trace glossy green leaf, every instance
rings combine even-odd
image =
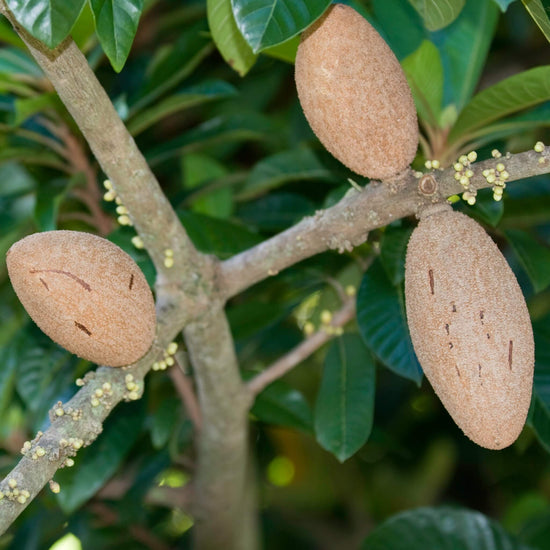
[[[53,92],[23,99],[16,99],[14,103],[15,113],[13,124],[15,126],[19,126],[29,118],[39,113],[42,113],[49,110],[60,110],[64,108],[57,94]]]
[[[7,5],[19,23],[32,35],[50,48],[56,47],[68,36],[84,5],[87,0],[6,0]]]
[[[199,154],[188,154],[183,156],[182,162],[183,176],[184,184],[186,188],[191,189],[207,184],[209,181],[218,179],[226,175],[228,171],[225,166],[210,156]],[[222,187],[207,190],[188,201],[193,211],[199,213],[222,219],[229,218],[233,211],[233,189],[227,185]]]
[[[306,181],[311,180],[334,181],[334,173],[322,163],[318,156],[311,150],[307,148],[300,148],[287,151],[283,151],[263,159],[254,166],[245,184],[239,192],[238,199],[243,200],[248,200],[263,194],[268,191],[293,181]]]
[[[465,5],[458,18],[448,27],[432,35],[432,40],[439,49],[444,69],[444,105],[454,105],[459,112],[470,99],[478,85],[479,81],[496,28],[499,11],[493,0],[467,0]]]
[[[195,245],[200,251],[217,255],[218,257],[225,258],[259,243],[261,239],[259,235],[238,224],[231,222],[188,211],[179,211],[178,214],[189,236]]]
[[[149,425],[152,446],[156,449],[161,449],[165,448],[176,427],[176,424],[181,412],[181,400],[178,398],[169,398],[161,401],[156,409],[149,418],[150,422],[150,427]]]
[[[525,7],[548,41],[550,41],[550,21],[548,12],[548,8],[545,4],[544,0],[522,0]]]
[[[340,462],[344,462],[363,446],[370,434],[373,422],[375,387],[375,367],[373,359],[357,334],[345,334],[332,342],[326,355],[321,384],[315,406],[315,431],[316,439],[322,447],[336,456]]]
[[[216,81],[204,82],[200,84],[183,90],[159,102],[149,109],[139,112],[128,122],[127,127],[131,134],[135,136],[166,117],[172,115],[186,109],[219,99],[229,97],[236,94],[236,89],[230,84],[220,80],[214,80]]]
[[[536,293],[546,289],[550,283],[550,248],[539,241],[530,234],[520,229],[510,229],[505,231],[505,235],[513,249],[521,264],[527,273]]]
[[[534,106],[550,99],[550,66],[541,66],[520,73],[506,79],[478,93],[460,114],[449,135],[449,142],[453,143],[459,139],[465,139],[468,135],[482,127],[496,120],[530,107]]]
[[[185,33],[180,36],[177,41],[172,44],[155,57],[147,70],[147,79],[145,83],[140,89],[136,97],[132,97],[130,101],[130,117],[140,110],[158,100],[161,96],[179,85],[181,81],[188,77],[213,49],[212,43],[208,37],[206,25],[201,21],[195,25],[188,27]]]
[[[0,345],[0,363],[2,367],[0,370],[0,418],[2,418],[4,411],[13,398],[13,394],[15,386],[17,367],[20,360],[19,353],[21,345],[24,344],[16,334],[12,334],[8,345]]]
[[[421,16],[428,31],[437,31],[448,25],[457,18],[464,6],[465,0],[409,0],[410,2]]]
[[[256,112],[236,111],[206,121],[177,138],[167,141],[162,145],[149,151],[146,157],[151,164],[156,164],[183,153],[200,150],[209,146],[217,144],[248,140],[255,141],[267,140],[274,128],[268,118]]]
[[[0,197],[5,197],[19,195],[26,193],[35,189],[36,185],[36,181],[24,167],[14,162],[7,162],[0,165],[0,193]]]
[[[293,64],[295,61],[297,51],[300,41],[300,36],[296,36],[280,44],[267,48],[262,51],[263,54]]]
[[[21,51],[15,48],[2,48],[0,51],[0,73],[15,74],[17,75],[22,74],[33,78],[40,79],[44,77],[43,73],[41,70],[31,57],[25,51]]]
[[[380,261],[375,261],[365,274],[357,295],[357,320],[361,336],[368,347],[377,358],[388,368],[400,376],[407,378],[420,385],[423,374],[414,352],[407,325],[403,292],[401,287],[392,285]]]
[[[286,41],[299,33],[319,17],[330,4],[330,0],[308,0],[308,2],[297,2],[293,0],[231,0],[233,13],[238,29],[255,54],[264,49]]]
[[[535,343],[535,368],[532,399],[528,417],[528,423],[534,430],[540,442],[549,454],[550,452],[550,315],[533,323],[533,331]]]
[[[216,46],[224,59],[240,76],[245,76],[255,62],[257,57],[250,46],[243,37],[238,28],[234,18],[231,4],[231,0],[207,0],[207,16],[211,34]]]
[[[289,386],[283,381],[277,380],[265,388],[257,397],[251,410],[251,414],[261,421],[270,424],[294,428],[307,433],[312,433],[313,417],[310,406],[302,394],[297,390]]]
[[[420,119],[431,126],[437,127],[441,111],[443,96],[443,68],[439,51],[433,43],[427,40],[422,43],[418,49],[403,60],[402,66],[412,91],[416,106]]]
[[[56,495],[58,504],[65,514],[71,514],[95,494],[116,472],[139,436],[143,420],[143,413],[141,403],[125,404],[105,422],[102,432],[90,447],[80,450],[75,460],[75,465],[71,468],[65,468],[57,472],[55,478],[61,485],[62,491]]]
[[[45,149],[28,147],[7,147],[3,148],[0,148],[0,163],[11,161],[19,162],[23,164],[45,166],[58,169],[65,172],[67,168],[66,164],[54,153]]]
[[[499,7],[500,8],[502,12],[506,12],[508,6],[516,0],[493,0]]]
[[[426,507],[405,511],[390,518],[373,530],[363,543],[362,550],[424,550],[428,549],[447,550],[532,550],[504,530],[499,524],[480,513],[466,509],[446,507],[430,508]]]
[[[0,20],[0,41],[4,44],[9,44],[23,50],[27,48],[22,40],[13,29],[5,17]]]
[[[254,336],[259,332],[269,330],[278,322],[288,315],[288,309],[286,305],[280,302],[253,301],[249,300],[244,302],[233,305],[227,309],[227,314],[231,327],[232,333],[236,341],[241,341]]]
[[[380,259],[392,285],[399,285],[404,281],[405,267],[405,260],[407,245],[413,229],[409,228],[396,227],[388,226],[383,235],[380,242]]]
[[[313,214],[315,209],[315,204],[311,201],[300,195],[292,193],[280,192],[266,195],[254,201],[246,202],[238,209],[238,217],[246,223],[255,227],[260,230],[271,231],[277,231],[282,230],[299,221],[305,216]]]
[[[90,0],[95,22],[97,35],[103,49],[115,71],[120,72],[125,63],[135,36],[143,7],[143,0]]]

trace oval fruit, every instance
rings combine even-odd
[[[416,354],[432,387],[456,423],[468,437],[481,446],[491,449],[501,449],[513,443],[523,428],[530,404],[534,365],[534,344],[531,322],[525,301],[514,274],[496,245],[479,224],[467,216],[440,205],[439,209],[431,207],[424,212],[409,241],[406,259],[405,288],[408,325]]]
[[[110,241],[88,233],[62,230],[32,234],[13,244],[7,253],[8,272],[15,292],[32,319],[52,340],[81,357],[106,366],[121,366],[133,363],[146,353],[154,340],[156,324],[155,305],[151,291],[142,272],[130,256]]]
[[[409,166],[415,156],[419,139],[416,109],[405,75],[395,55],[374,28],[355,9],[342,4],[335,4],[326,11],[323,16],[304,32],[296,55],[295,76],[298,96],[305,115],[314,132],[328,151],[353,171],[367,177],[382,179],[396,175]]]

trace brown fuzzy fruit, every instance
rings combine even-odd
[[[30,235],[12,245],[7,254],[7,267],[14,290],[29,314],[42,331],[67,350],[93,362],[109,366],[121,366],[133,363],[143,356],[151,346],[155,335],[156,320],[153,296],[142,272],[130,256],[110,241],[88,233],[72,231],[50,231]]]
[[[395,55],[373,27],[351,7],[336,3],[326,11],[323,16],[304,32],[297,53],[295,65],[295,78],[299,99],[306,117],[314,132],[328,151],[344,164],[357,173],[370,178],[385,179],[400,173],[411,163],[415,156],[419,139],[417,117],[413,98],[404,73]]]
[[[405,289],[408,324],[415,352],[431,385],[456,423],[468,437],[481,446],[491,449],[501,449],[513,443],[523,428],[530,404],[534,365],[534,344],[531,322],[524,298],[514,275],[498,248],[481,226],[466,215],[453,211],[448,205],[425,209],[409,241],[406,260]]]

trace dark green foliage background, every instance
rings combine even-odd
[[[406,243],[416,220],[406,218],[370,234],[367,242],[350,253],[326,252],[248,289],[227,305],[244,378],[249,378],[303,340],[302,327],[307,320],[319,326],[321,311],[339,308],[338,285],[357,288],[357,321],[348,325],[345,332],[259,395],[251,412],[251,439],[257,463],[265,548],[399,550],[452,549],[549,549],[550,493],[550,176],[509,184],[502,203],[494,203],[489,192],[480,192],[476,206],[456,205],[485,225],[515,270],[532,313],[537,350],[534,394],[527,427],[513,446],[500,452],[485,451],[467,440],[447,415],[423,377],[408,337],[402,289]],[[270,237],[317,210],[333,205],[349,189],[348,177],[365,184],[324,151],[309,128],[297,102],[292,65],[298,34],[328,6],[327,0],[285,1],[275,3],[263,0],[143,1],[7,0],[23,27],[52,47],[71,34],[79,44],[155,172],[192,240],[200,250],[225,259]],[[493,148],[514,152],[530,149],[538,139],[550,141],[550,82],[548,17],[531,17],[520,2],[484,0],[366,1],[348,1],[379,29],[403,64],[412,86],[424,132],[449,135],[441,152],[453,155],[475,144],[480,158],[489,158]],[[159,485],[185,486],[191,477],[195,455],[192,426],[166,372],[149,375],[143,400],[116,408],[99,439],[77,456],[74,468],[55,475],[63,490],[56,497],[46,489],[0,540],[0,548],[44,550],[69,531],[79,538],[83,548],[124,549],[149,548],[152,539],[159,548],[189,548],[192,519],[173,502],[158,500]],[[59,152],[60,140],[50,128],[64,126],[80,139],[77,128],[6,21],[0,20],[0,254],[27,233],[62,228],[98,232],[75,190],[83,188],[83,178]],[[21,444],[48,425],[47,410],[58,400],[67,400],[76,390],[74,380],[93,367],[53,345],[29,320],[12,291],[3,261],[0,265],[0,477],[18,461]],[[117,228],[107,236],[134,256],[152,285],[155,274],[146,254],[131,246],[132,228]],[[283,457],[293,470],[284,484],[273,472],[274,459]],[[102,209],[115,219],[114,205],[103,202]],[[427,153],[420,153],[414,167],[421,169]],[[38,19],[28,18],[32,7],[44,15]]]

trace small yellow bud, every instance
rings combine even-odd
[[[123,215],[118,216],[117,221],[121,226],[128,226],[132,225],[132,223],[128,215],[125,214]]]
[[[468,178],[472,178],[474,175],[473,171],[470,169],[469,169],[465,171],[465,176]]]
[[[11,489],[15,489],[17,486],[17,482],[14,478],[10,478],[9,480],[8,478],[8,485]]]
[[[467,156],[468,161],[473,163],[474,162],[477,160],[477,153],[476,151],[472,151],[468,153]]]
[[[474,196],[472,196],[467,199],[467,203],[472,206],[475,205],[476,201],[476,197]]]
[[[128,214],[129,213],[128,209],[124,206],[122,205],[120,205],[116,207],[116,213],[120,215]]]
[[[166,370],[167,366],[167,364],[165,360],[162,360],[158,362],[158,366],[159,370]],[[132,388],[135,389],[137,389],[137,385],[136,388]]]
[[[174,264],[174,259],[171,257],[165,257],[164,262],[164,266],[168,269],[172,268]]]
[[[130,382],[134,380],[134,378],[132,374],[126,374],[125,378],[125,382]]]
[[[500,173],[500,177],[502,180],[506,180],[509,179],[510,176],[509,173],[505,170]]]
[[[111,202],[116,199],[116,195],[114,191],[112,190],[110,190],[105,193],[104,192],[103,199],[107,202]]]
[[[324,324],[330,324],[330,323],[332,320],[332,313],[328,310],[323,310],[321,313],[321,322]]]
[[[43,457],[46,453],[45,449],[39,446],[37,446],[35,450],[37,456],[39,457]]]
[[[80,387],[84,386],[85,384],[84,380],[81,378],[77,378],[75,382],[76,385]]]
[[[129,399],[132,400],[137,400],[139,399],[139,395],[138,392],[134,391],[131,391],[128,395]]]
[[[539,141],[535,144],[534,149],[535,151],[539,153],[541,153],[544,151],[545,147],[544,143],[540,141]]]
[[[103,383],[102,387],[104,391],[109,392],[111,389],[111,384],[110,382],[107,382]]]
[[[65,413],[65,412],[62,407],[59,407],[55,409],[55,415],[59,417],[63,416]]]
[[[498,163],[496,166],[496,170],[499,172],[501,172],[505,170],[505,165],[502,163]]]
[[[458,162],[456,162],[453,166],[455,171],[457,172],[461,172],[462,171],[464,167],[462,163]]]
[[[68,457],[67,459],[66,457],[65,463],[64,461],[65,466],[70,467],[74,466],[74,460],[72,458]]]
[[[132,237],[131,241],[135,248],[139,249],[143,249],[144,248],[144,244],[143,241],[140,236],[136,235],[137,236]]]
[[[27,498],[31,497],[30,496],[30,492],[28,490],[24,489],[25,490],[21,490],[21,495],[25,496]]]
[[[174,359],[171,355],[164,360],[164,361],[167,366],[173,366],[175,363]]]
[[[459,160],[460,163],[465,166],[469,163],[468,158],[466,155],[461,155],[458,160]]]
[[[169,355],[173,355],[177,352],[178,346],[179,345],[175,342],[171,342],[168,346],[166,351]]]
[[[454,176],[455,180],[459,181],[463,176],[461,172],[455,172]]]
[[[106,190],[111,190],[113,189],[111,181],[109,179],[105,179],[107,180],[104,180],[103,185]]]
[[[26,498],[24,495],[20,495],[17,497],[17,501],[21,504],[25,504],[27,500],[27,496]]]
[[[169,249],[165,249],[164,253],[166,257],[173,257],[174,253],[172,249],[168,248]]]
[[[100,401],[95,397],[92,397],[91,400],[91,405],[92,407],[96,407],[100,405]]]
[[[74,439],[71,444],[72,444],[72,446],[75,450],[79,450],[82,446],[83,445],[83,441],[80,439]]]
[[[60,484],[53,480],[50,480],[49,483],[50,488],[52,492],[56,494],[60,492]]]
[[[432,167],[432,161],[430,160],[426,160],[425,162],[425,166],[427,169],[431,169]]]
[[[491,173],[492,172],[488,169],[485,169],[486,170],[483,170],[482,174],[486,179]]]
[[[495,194],[494,192],[493,196],[493,200],[497,202],[501,201],[502,199],[502,194]]]
[[[345,287],[345,291],[346,295],[351,297],[356,295],[356,287],[353,285],[348,285]]]
[[[437,170],[438,169],[440,168],[440,161],[438,160],[432,160],[432,168]]]
[[[100,388],[99,388],[95,390],[95,396],[99,398],[103,396],[103,390]]]
[[[498,150],[497,149],[493,149],[491,153],[492,157],[494,158],[498,158],[502,157],[502,153]]]
[[[126,385],[126,387],[128,391],[132,391],[138,388],[137,384],[134,382],[127,382]],[[160,362],[159,363],[160,365]]]
[[[464,187],[468,187],[469,183],[469,178],[466,176],[462,176],[459,181],[460,181],[460,184]]]
[[[494,174],[490,174],[486,177],[486,181],[491,184],[496,182],[496,176]]]
[[[315,331],[315,327],[312,322],[309,322],[309,321],[305,323],[303,327],[303,331],[306,336],[311,336]]]
[[[545,164],[546,160],[544,157],[540,157],[538,160],[538,163],[542,165],[543,164]]]
[[[159,366],[158,362],[154,362],[152,365],[152,369],[153,371],[157,371],[159,370]]]

